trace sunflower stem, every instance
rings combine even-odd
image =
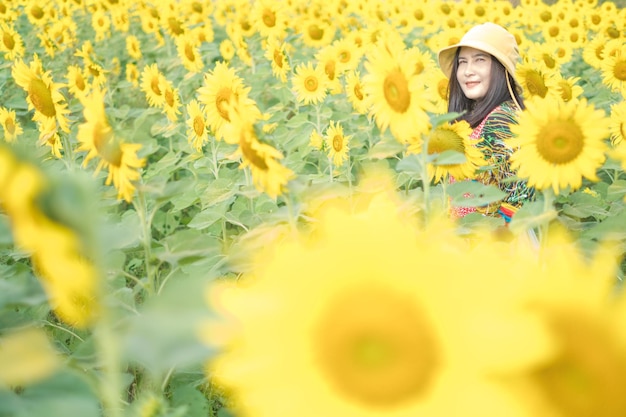
[[[117,335],[112,326],[111,320],[108,312],[104,311],[102,316],[94,332],[94,337],[102,366],[102,378],[99,386],[103,403],[103,417],[122,417],[122,406],[123,402],[121,397],[122,389],[122,384],[121,373],[119,368],[120,360]]]
[[[554,209],[554,204],[555,196],[554,192],[552,188],[548,188],[543,191],[544,203],[543,209],[543,213],[547,213]],[[545,220],[540,226],[540,248],[546,248],[548,241],[548,232],[549,220]]]
[[[145,195],[140,189],[138,198],[136,210],[142,224],[142,239],[143,237],[145,271],[147,280],[147,284],[145,288],[150,295],[154,294],[156,289],[155,276],[152,266],[152,260],[151,245],[152,241],[151,228],[151,216],[148,215],[147,205]]]
[[[430,181],[428,173],[427,157],[428,155],[428,138],[422,141],[422,150],[420,155],[421,161],[421,177],[422,187],[424,198],[424,220],[427,224],[429,220],[430,204]]]

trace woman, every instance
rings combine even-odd
[[[449,79],[448,96],[448,111],[461,113],[457,120],[466,120],[473,129],[471,139],[481,140],[476,144],[482,151],[490,169],[480,172],[477,179],[483,183],[497,186],[507,194],[501,202],[478,208],[466,207],[454,207],[453,215],[461,217],[475,210],[488,215],[501,215],[507,224],[522,203],[534,198],[534,189],[527,187],[525,182],[513,178],[516,174],[510,169],[509,156],[514,150],[506,143],[511,136],[509,125],[516,122],[516,113],[524,108],[523,100],[520,94],[521,88],[515,78],[515,69],[519,54],[515,37],[502,27],[493,23],[484,23],[471,28],[463,37],[458,44],[442,49],[438,54],[439,65]]]

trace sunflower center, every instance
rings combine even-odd
[[[193,120],[193,129],[195,134],[199,137],[203,135],[205,130],[205,123],[202,117],[200,116],[195,116]]]
[[[335,151],[336,152],[340,152],[343,148],[343,136],[341,135],[336,135],[333,137],[332,144],[333,148]]]
[[[115,141],[113,133],[107,124],[97,121],[94,126],[93,131],[93,143],[100,156],[106,161],[112,165],[119,167],[121,165],[122,151],[120,144]]]
[[[424,14],[423,10],[419,9],[415,9],[417,10],[414,10],[413,15],[416,20],[420,21],[424,19]]]
[[[216,95],[215,103],[217,111],[222,118],[230,123],[230,118],[228,112],[228,105],[230,104],[230,100],[233,93],[231,89],[227,87],[222,87]]]
[[[386,100],[389,105],[396,113],[405,113],[410,106],[411,98],[408,81],[403,73],[400,69],[393,69],[386,77],[383,84],[384,95]]]
[[[475,10],[476,17],[477,16],[481,17],[484,16],[486,14],[486,10],[481,6],[478,6]]]
[[[601,417],[616,417],[626,415],[626,398],[621,390],[626,384],[626,363],[606,328],[575,312],[557,314],[549,320],[550,327],[562,347],[560,354],[551,362],[533,372],[532,377],[547,399],[559,410],[561,415],[572,417],[596,416]]]
[[[338,391],[353,401],[368,406],[390,408],[425,395],[432,383],[438,369],[438,347],[428,320],[415,302],[405,295],[388,290],[367,288],[362,290],[346,293],[338,297],[329,305],[314,334],[314,350],[323,374]]]
[[[542,56],[542,58],[544,62],[548,68],[553,69],[556,67],[556,61],[550,54],[544,53]]]
[[[279,50],[275,49],[274,52],[273,56],[274,62],[278,68],[283,68],[283,58],[282,54]]]
[[[584,136],[579,126],[572,120],[560,120],[551,123],[543,127],[538,134],[537,150],[542,157],[547,161],[553,164],[567,164],[577,158],[584,148]]]
[[[325,64],[325,72],[328,77],[329,80],[333,81],[335,78],[335,70],[336,66],[335,62],[336,61],[330,60]]]
[[[345,64],[349,62],[351,58],[351,52],[347,50],[342,50],[338,55],[338,59],[341,63]]]
[[[615,39],[619,38],[621,35],[621,31],[620,31],[613,27],[609,27],[608,29],[607,27],[606,33],[610,38]]]
[[[414,69],[414,75],[418,75],[422,73],[425,69],[425,66],[423,62],[422,61],[418,61],[415,66]]]
[[[572,89],[570,85],[566,81],[562,80],[559,82],[559,86],[561,91],[561,98],[566,102],[571,100],[572,98]]]
[[[545,84],[544,79],[542,75],[535,71],[531,71],[526,77],[526,85],[529,92],[533,95],[539,96],[543,98],[547,95],[548,89]]]
[[[11,117],[7,117],[4,124],[6,129],[10,136],[14,134],[16,130],[16,126],[15,123]]]
[[[317,77],[310,75],[305,78],[304,82],[304,86],[309,92],[313,92],[317,91],[319,83]]]
[[[545,22],[549,22],[552,18],[552,14],[548,11],[543,11],[539,16],[541,20],[545,23]]]
[[[85,81],[82,75],[80,73],[76,76],[75,80],[75,84],[77,88],[81,91],[84,91],[86,87]]]
[[[46,84],[39,78],[33,78],[30,82],[28,88],[28,94],[33,105],[36,110],[47,117],[53,117],[56,115],[56,111],[50,90]]]
[[[559,35],[560,31],[559,27],[555,26],[551,26],[548,31],[549,36],[553,38],[555,38]]]
[[[257,168],[263,171],[268,171],[268,166],[264,157],[252,147],[253,141],[254,139],[250,140],[247,138],[245,132],[242,132],[239,143],[241,151],[246,160],[248,161]]]
[[[169,89],[166,89],[164,96],[166,102],[169,107],[174,107],[174,100],[175,102],[174,94],[172,90],[168,88]]]
[[[310,38],[314,40],[320,40],[322,39],[325,31],[316,24],[313,24],[308,27],[308,33]]]
[[[355,84],[353,91],[354,91],[354,95],[360,100],[363,100],[364,98],[361,88],[361,86],[358,82],[357,84]]]
[[[168,24],[170,29],[173,34],[177,36],[183,34],[184,30],[181,23],[174,17],[169,17],[168,20]]]
[[[203,11],[203,7],[201,3],[196,1],[194,1],[193,3],[192,1],[191,8],[192,10],[197,13],[202,13]]]
[[[440,99],[445,100],[447,99],[448,84],[448,80],[444,78],[440,80],[437,86],[437,91],[439,95]]]
[[[274,27],[276,24],[276,16],[274,12],[273,11],[266,8],[266,9],[263,10],[262,16],[262,20],[265,25],[270,28]]]
[[[191,62],[195,62],[196,58],[193,49],[189,43],[185,44],[184,52],[187,59]]]
[[[44,12],[42,8],[39,6],[35,5],[30,9],[31,15],[31,16],[35,18],[36,19],[40,19],[44,16]]]
[[[463,139],[455,132],[451,130],[438,128],[431,135],[428,142],[428,153],[429,155],[441,153],[450,150],[465,154],[465,147],[463,143]]]
[[[626,81],[626,60],[619,60],[615,65],[613,69],[613,74],[615,78],[623,82]]]
[[[13,50],[15,45],[15,41],[13,37],[9,32],[5,31],[3,34],[3,42],[7,49],[9,50]]]

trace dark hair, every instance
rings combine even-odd
[[[508,77],[515,99],[523,110],[525,107],[519,89],[512,76],[498,60],[492,56],[491,77],[489,88],[484,98],[477,100],[468,99],[463,92],[459,83],[456,75],[458,67],[458,58],[461,48],[457,48],[453,62],[448,88],[448,112],[455,112],[462,113],[457,119],[457,121],[464,120],[468,122],[472,128],[478,126],[487,115],[496,107],[504,102],[512,99],[507,83],[506,77]]]

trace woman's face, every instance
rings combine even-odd
[[[456,74],[457,79],[465,96],[470,99],[477,100],[484,98],[489,88],[491,78],[492,58],[490,54],[474,48],[468,47],[461,47],[458,58],[458,68]]]

